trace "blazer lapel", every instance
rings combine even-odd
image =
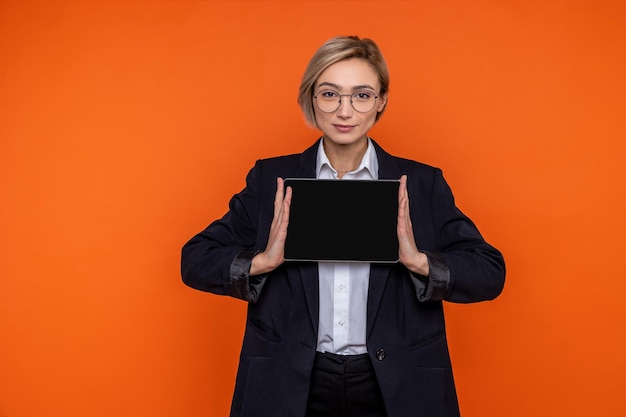
[[[318,331],[319,315],[319,272],[317,263],[311,262],[309,263],[303,263],[299,265],[300,276],[302,283],[306,305],[309,312],[312,326],[316,335]]]
[[[320,143],[321,139],[318,139],[315,143],[307,149],[300,155],[298,163],[295,171],[294,176],[300,178],[315,178],[316,174],[316,164],[318,148]]]
[[[384,151],[373,139],[372,142],[375,148],[379,164],[379,170],[378,174],[380,179],[400,179],[400,177],[403,173],[401,171],[398,163],[396,158]]]
[[[387,264],[372,264],[370,268],[370,274],[368,295],[367,316],[367,335],[369,336],[373,326],[387,281],[391,270],[391,266]],[[399,179],[402,173],[396,159],[385,151],[373,140],[379,164],[379,171],[378,173],[379,179]]]
[[[303,263],[299,264],[300,280],[301,278],[306,304],[310,315],[312,326],[317,335],[319,318],[319,275],[317,263],[312,262],[310,263]],[[320,140],[302,153],[294,174],[295,178],[315,178],[316,174],[316,165],[317,153]]]
[[[372,264],[370,267],[370,272],[367,307],[367,338],[370,335],[378,310],[380,303],[390,272],[390,267],[383,264]]]

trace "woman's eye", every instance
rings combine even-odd
[[[335,98],[339,96],[338,93],[335,92],[330,90],[326,90],[321,92],[320,95],[325,98]]]
[[[353,94],[354,97],[361,100],[366,100],[373,96],[373,95],[371,92],[367,91],[358,91]]]

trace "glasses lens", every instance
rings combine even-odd
[[[319,92],[316,98],[317,104],[319,109],[323,112],[333,112],[339,108],[341,96],[337,92],[330,90],[324,90]]]
[[[370,111],[374,108],[376,100],[376,96],[373,91],[367,90],[358,90],[352,94],[351,98],[353,107],[356,111],[365,113]]]

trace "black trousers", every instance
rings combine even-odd
[[[371,362],[367,354],[359,355],[338,355],[330,353],[323,353],[317,352],[312,375],[306,417],[386,417],[383,399]]]

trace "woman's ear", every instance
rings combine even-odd
[[[388,94],[386,92],[385,94],[380,96],[379,98],[379,102],[377,110],[379,113],[385,108],[387,101]]]

